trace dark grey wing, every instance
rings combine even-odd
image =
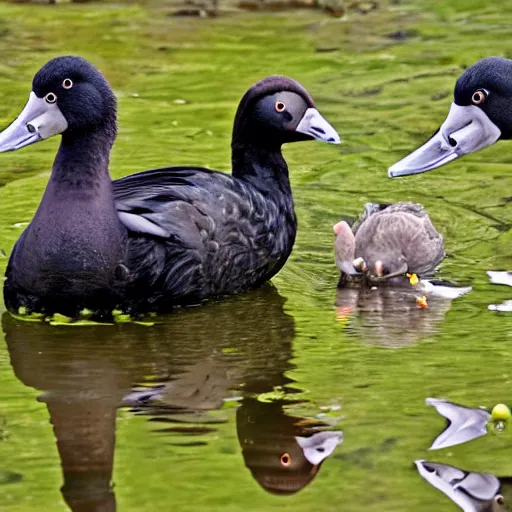
[[[131,232],[152,235],[166,239],[182,224],[184,217],[190,222],[192,220],[200,222],[203,216],[200,209],[194,203],[205,203],[205,194],[212,183],[226,183],[230,181],[229,176],[202,168],[180,167],[172,167],[147,171],[135,174],[113,181],[113,190],[116,206],[121,220]],[[173,215],[169,215],[171,209]],[[193,219],[188,218],[191,214]],[[194,236],[193,230],[190,234]]]
[[[209,296],[238,291],[263,278],[275,250],[274,235],[271,223],[278,215],[277,206],[239,180],[235,180],[229,175],[203,168],[171,167],[134,174],[113,182],[114,196],[121,220],[130,230],[128,254],[130,271],[141,284],[140,290],[146,289],[148,283],[165,295],[167,301],[181,303],[197,302]]]
[[[156,304],[165,296],[170,303],[183,303],[199,301],[209,293],[205,286],[200,284],[203,280],[202,264],[205,252],[201,239],[201,225],[209,220],[193,205],[194,197],[198,195],[195,184],[207,181],[211,173],[207,169],[197,168],[170,168],[151,170],[135,174],[113,181],[113,193],[120,219],[129,230],[126,261],[129,271],[131,286],[128,294],[134,303],[151,306],[151,300]]]

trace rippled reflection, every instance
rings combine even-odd
[[[410,345],[425,337],[437,334],[444,319],[451,306],[451,299],[433,296],[428,298],[428,309],[419,308],[416,301],[417,295],[415,290],[410,288],[388,287],[379,289],[357,288],[342,288],[337,290],[336,297],[337,320],[347,322],[347,328],[353,330],[363,339],[371,343],[391,347],[402,347]]]
[[[315,477],[322,463],[342,441],[342,432],[318,431],[327,426],[321,422],[287,415],[282,408],[287,402],[279,401],[265,403],[253,398],[245,398],[237,411],[237,432],[245,463],[261,486],[270,492],[279,493],[293,493],[299,491]]]
[[[420,475],[434,487],[442,492],[465,512],[496,512],[512,510],[512,477],[498,477],[492,474],[467,471],[451,466],[443,464],[418,460],[415,464]]]
[[[160,433],[206,433],[215,428],[215,422],[205,421],[205,412],[221,408],[226,400],[237,400],[236,427],[245,463],[255,478],[265,489],[275,492],[295,492],[315,477],[323,461],[342,440],[341,432],[327,432],[322,423],[288,415],[284,406],[300,401],[300,393],[288,385],[293,381],[286,375],[293,367],[291,362],[294,321],[283,309],[284,300],[271,285],[261,290],[204,308],[181,310],[151,328],[134,325],[54,328],[44,324],[19,322],[6,313],[2,320],[12,366],[17,377],[26,385],[43,391],[38,400],[46,404],[54,430],[63,473],[62,495],[68,506],[77,511],[114,511],[116,506],[112,483],[117,408],[128,406],[133,413],[145,415],[158,424]]]
[[[488,433],[487,426],[491,419],[491,414],[485,410],[480,408],[471,408],[460,405],[441,399],[427,398],[426,403],[434,407],[440,415],[446,418],[448,424],[444,431],[435,439],[429,450],[436,450],[468,442],[480,437],[484,436]]]

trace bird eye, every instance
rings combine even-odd
[[[476,91],[475,91],[472,96],[472,102],[477,105],[482,104],[486,99],[488,95],[488,91],[484,89],[480,89]]]
[[[282,113],[286,108],[286,107],[285,103],[279,100],[275,103],[275,109],[278,113]]]
[[[52,104],[56,102],[57,101],[57,97],[54,93],[50,92],[45,97],[45,101]]]
[[[498,494],[495,498],[495,502],[499,505],[504,505],[505,499],[504,501],[504,497],[500,494]]]
[[[291,457],[288,453],[284,453],[281,457],[280,460],[282,465],[286,467],[288,467],[291,463]]]
[[[73,82],[71,79],[67,78],[63,80],[62,85],[64,89],[69,89],[73,87]]]

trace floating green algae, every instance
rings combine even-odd
[[[83,309],[77,318],[70,317],[56,312],[52,315],[45,315],[41,313],[28,312],[27,308],[22,306],[19,309],[17,314],[11,313],[14,318],[28,322],[46,322],[50,325],[55,326],[87,326],[110,325],[130,323],[145,326],[153,326],[156,322],[137,319],[118,310],[112,310],[112,322],[98,321],[92,320],[95,314],[93,310],[87,309]]]

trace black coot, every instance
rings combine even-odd
[[[74,315],[84,307],[107,315],[114,307],[133,312],[167,309],[172,306],[198,303],[208,298],[234,293],[260,285],[276,274],[286,261],[293,247],[297,227],[286,163],[281,152],[282,143],[316,139],[339,144],[339,136],[319,113],[307,91],[292,79],[278,76],[265,78],[249,89],[242,99],[235,117],[232,144],[232,175],[197,167],[171,167],[142,172],[112,182],[108,171],[110,150],[116,135],[116,99],[108,84],[99,71],[82,58],[66,56],[51,60],[35,75],[28,103],[20,115],[0,136],[0,152],[14,150],[60,133],[62,138],[49,182],[35,216],[14,247],[7,268],[4,295],[8,310],[16,312],[22,306],[28,311]]]

